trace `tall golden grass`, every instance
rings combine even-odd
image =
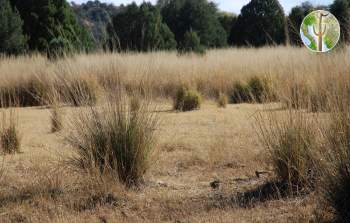
[[[33,106],[47,104],[53,89],[59,94],[60,102],[77,106],[88,105],[88,111],[84,110],[71,124],[71,129],[75,130],[68,141],[78,150],[78,159],[82,166],[96,166],[102,170],[113,167],[116,177],[127,184],[134,184],[141,180],[147,168],[150,152],[153,148],[153,118],[138,101],[129,99],[122,103],[113,103],[109,98],[105,107],[95,106],[100,96],[100,91],[116,92],[122,88],[131,96],[135,93],[144,96],[151,94],[156,97],[173,98],[181,86],[189,86],[207,99],[216,99],[220,96],[232,98],[237,90],[256,97],[242,102],[256,102],[275,101],[284,105],[268,110],[270,120],[260,120],[261,137],[268,151],[277,177],[289,186],[291,190],[317,189],[321,187],[322,196],[340,221],[349,219],[348,201],[343,199],[350,197],[348,186],[350,181],[349,123],[350,77],[350,47],[340,48],[326,54],[315,54],[303,48],[282,47],[209,50],[205,56],[187,55],[179,55],[174,52],[133,53],[113,54],[99,53],[87,55],[76,55],[59,60],[51,61],[40,55],[31,55],[14,58],[0,58],[0,85],[1,105],[8,107],[12,98],[18,98],[20,106]],[[321,164],[327,166],[324,179],[319,173]],[[131,153],[120,157],[126,147],[130,148]],[[279,109],[288,109],[282,117],[278,115]],[[130,138],[124,133],[129,131],[135,135]],[[262,94],[266,89],[261,83],[265,83],[269,90]],[[140,163],[137,168],[131,164],[135,162]],[[133,120],[134,114],[142,116]]]
[[[247,82],[253,77],[263,77],[272,80],[274,88],[278,91],[278,95],[281,100],[291,98],[289,94],[293,94],[293,89],[288,90],[287,86],[292,86],[290,82],[297,83],[301,82],[313,89],[310,94],[319,89],[314,85],[318,80],[327,77],[347,74],[350,67],[349,57],[350,53],[349,48],[342,49],[323,55],[312,53],[305,48],[273,47],[258,49],[236,49],[210,50],[205,56],[185,55],[180,56],[174,52],[135,53],[113,54],[100,53],[89,55],[78,55],[55,61],[51,61],[40,55],[33,55],[14,58],[0,58],[0,92],[6,92],[11,91],[25,99],[23,105],[37,105],[43,104],[41,98],[46,96],[50,83],[68,91],[77,79],[85,80],[84,85],[76,84],[77,88],[89,92],[94,89],[93,85],[97,83],[105,88],[115,88],[116,81],[121,81],[129,92],[136,90],[142,92],[143,88],[148,87],[156,97],[173,97],[176,93],[177,89],[184,84],[196,88],[204,97],[215,99],[221,93],[230,95],[236,81]],[[68,86],[61,81],[70,80]],[[95,95],[88,96],[94,101]],[[85,81],[89,79],[96,79],[92,81]],[[120,80],[116,80],[119,75]]]
[[[268,155],[267,164],[272,166],[276,177],[276,183],[280,185],[280,191],[284,190],[290,195],[297,195],[310,192],[315,189],[321,173],[322,164],[319,159],[320,155],[317,126],[317,117],[306,113],[302,111],[289,109],[287,112],[283,111],[281,112],[271,109],[267,115],[260,113],[257,117],[257,127],[259,135],[263,145],[266,149]]]
[[[265,115],[259,115],[257,121],[261,138],[270,156],[268,162],[273,168],[276,177],[287,185],[290,195],[299,192],[316,190],[319,197],[319,202],[325,205],[321,212],[327,216],[324,220],[330,220],[336,222],[348,222],[350,218],[349,212],[350,182],[350,145],[349,141],[350,131],[350,86],[349,63],[346,57],[349,49],[337,50],[331,54],[313,55],[318,59],[304,62],[315,68],[305,68],[302,74],[293,73],[289,76],[278,76],[285,79],[284,84],[279,78],[278,87],[279,100],[285,107],[273,105],[262,111]],[[300,70],[296,65],[295,70]]]

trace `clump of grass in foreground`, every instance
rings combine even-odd
[[[317,161],[317,151],[318,147],[316,133],[312,126],[312,122],[303,113],[290,111],[286,117],[278,117],[278,114],[273,112],[269,114],[268,120],[265,120],[262,115],[258,118],[259,134],[263,143],[267,149],[269,156],[268,162],[272,165],[277,178],[286,188],[289,194],[296,194],[306,192],[315,189],[316,183],[319,173],[319,164]]]
[[[150,102],[143,100],[138,110],[134,110],[129,106],[128,99],[118,91],[115,95],[108,98],[107,104],[100,107],[91,107],[81,110],[73,120],[71,120],[70,125],[73,131],[66,139],[69,144],[77,150],[77,155],[73,161],[81,167],[92,170],[96,169],[102,174],[110,174],[120,181],[128,186],[137,185],[142,182],[143,177],[149,166],[155,146],[156,140],[156,129],[158,122],[158,117],[150,111]]]
[[[332,101],[333,110],[331,111],[330,124],[323,126],[323,132],[326,140],[325,147],[327,151],[326,156],[327,165],[324,171],[324,177],[321,186],[321,193],[326,206],[330,209],[330,212],[333,216],[335,222],[350,222],[350,112],[349,99],[345,97],[340,97],[337,99]]]
[[[18,130],[17,122],[15,118],[15,113],[12,109],[8,111],[1,111],[2,115],[1,125],[0,130],[0,144],[2,152],[6,154],[10,154],[18,152],[20,152],[21,140]]]
[[[178,90],[175,97],[174,98],[174,108],[175,110],[184,111],[189,111],[197,109],[201,108],[200,107],[202,102],[202,98],[200,94],[200,93],[195,90],[192,90],[186,87],[183,86],[178,89]]]
[[[220,93],[217,100],[217,104],[219,108],[225,108],[227,107],[228,99],[228,98],[225,94],[221,93]]]

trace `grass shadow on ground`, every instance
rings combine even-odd
[[[257,186],[257,187],[247,191],[238,193],[235,200],[239,206],[244,208],[248,207],[252,207],[257,203],[266,202],[264,201],[272,200],[276,200],[287,197],[289,195],[288,192],[288,188],[287,184],[280,182],[267,182],[262,185]]]
[[[298,188],[290,188],[286,182],[267,182],[265,183],[245,192],[238,193],[235,200],[240,207],[244,208],[248,208],[253,207],[258,203],[265,202],[271,200],[276,200],[293,197],[302,196],[309,194],[309,190],[298,190]]]
[[[152,112],[159,113],[177,113],[179,112],[173,109],[159,110],[160,109],[154,111]]]

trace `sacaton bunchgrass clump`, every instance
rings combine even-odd
[[[239,82],[241,81],[236,81],[233,86],[230,99],[231,99],[231,103],[237,104],[238,103],[262,103],[267,102],[274,101],[277,99],[274,90],[272,86],[272,81],[266,77],[262,77],[254,76],[249,79],[247,83]]]
[[[230,102],[234,104],[244,103],[247,102],[251,102],[251,98],[249,86],[246,84],[239,81],[236,81],[233,85],[233,87],[230,96]]]
[[[228,103],[228,98],[226,94],[220,93],[219,94],[219,95],[217,99],[217,104],[219,108],[226,108]]]
[[[348,88],[340,95],[332,95],[330,118],[328,125],[323,125],[321,129],[325,138],[326,163],[326,168],[323,169],[323,179],[321,183],[321,190],[322,200],[325,204],[325,206],[329,208],[333,218],[333,222],[350,222],[350,107],[349,98],[345,96],[349,93]]]
[[[52,86],[52,90],[51,88],[50,93],[47,97],[47,101],[45,103],[50,105],[50,109],[49,110],[50,114],[51,128],[51,132],[53,133],[58,132],[63,129],[63,109],[61,108],[62,96],[60,93],[60,89],[56,86]]]
[[[174,109],[180,111],[190,111],[195,110],[200,108],[202,102],[202,98],[199,92],[195,90],[191,89],[190,89],[187,87],[181,86],[178,90],[175,97],[174,98]]]
[[[258,103],[262,103],[267,102],[276,101],[277,97],[275,91],[273,87],[273,82],[271,78],[266,77],[262,76],[263,77],[258,76],[254,76],[249,79],[248,83],[248,87],[250,91],[251,99],[251,101]]]
[[[142,104],[140,97],[141,96],[137,96],[133,95],[135,96],[131,96],[129,100],[129,102],[130,110],[136,112],[141,108],[141,102]]]
[[[156,114],[151,112],[151,108],[149,100],[143,100],[138,109],[131,108],[129,104],[129,99],[120,92],[116,92],[113,96],[109,96],[106,104],[100,107],[91,106],[87,109],[84,109],[75,116],[69,123],[73,131],[66,139],[69,144],[77,151],[77,156],[73,159],[73,163],[85,169],[96,170],[102,174],[109,174],[128,186],[132,186],[140,184],[146,171],[151,163],[152,156],[155,149],[156,137],[157,139],[156,130],[158,123],[158,118]]]
[[[309,192],[315,189],[317,181],[319,178],[320,163],[318,161],[318,148],[317,135],[311,120],[302,113],[289,110],[287,117],[278,117],[278,114],[271,112],[265,120],[262,115],[258,118],[259,132],[260,138],[263,144],[266,148],[268,152],[268,164],[272,165],[278,182],[282,183],[287,191],[286,192],[292,195]]]
[[[78,107],[88,105],[95,105],[99,97],[101,91],[101,87],[96,79],[92,77],[86,77],[66,78],[63,77],[58,84],[59,85],[58,90],[59,94],[61,95],[65,102],[69,103],[74,106]]]
[[[285,107],[291,109],[309,109],[310,89],[310,87],[308,83],[302,81],[298,81],[294,80],[294,81],[289,82],[287,86],[286,87],[285,95],[281,100]]]
[[[12,154],[20,152],[21,142],[21,138],[18,129],[18,123],[16,118],[16,114],[14,110],[10,109],[11,110],[2,110],[1,113],[2,116],[0,129],[0,143],[1,151],[5,154]]]
[[[16,106],[21,107],[40,106],[45,105],[45,101],[46,101],[49,94],[50,88],[51,83],[49,79],[44,77],[44,75],[33,75],[21,80],[4,82],[0,87],[1,101],[0,100],[1,107],[7,107]],[[14,98],[16,98],[16,104],[12,103]]]

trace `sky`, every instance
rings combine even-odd
[[[248,3],[249,3],[250,0],[212,0],[212,1],[216,2],[221,10],[230,12],[239,13],[241,8]],[[284,8],[287,13],[289,12],[291,8],[304,2],[306,0],[280,0],[280,2]],[[116,4],[114,5],[126,4],[130,3],[134,1],[138,3],[140,3],[144,1],[142,0],[99,0],[101,1]],[[312,4],[319,5],[327,5],[333,2],[333,0],[309,0]],[[73,0],[74,2],[79,3],[86,2],[86,0]],[[147,0],[154,3],[157,0]]]

